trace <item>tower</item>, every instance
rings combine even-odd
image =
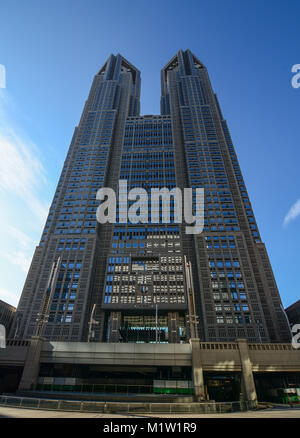
[[[192,283],[197,318],[196,331],[203,341],[232,341],[243,337],[252,342],[280,342],[289,340],[289,332],[275,281],[265,247],[261,239],[228,128],[211,85],[206,67],[188,50],[180,50],[161,71],[161,115],[139,115],[140,72],[120,55],[110,57],[95,77],[78,126],[75,130],[40,243],[35,252],[18,308],[18,337],[30,337],[33,333],[39,311],[42,305],[52,267],[59,260],[44,335],[47,339],[73,341],[88,340],[91,314],[95,322],[91,340],[105,342],[187,342],[191,335],[192,311],[189,305],[189,295]],[[133,223],[121,221],[118,211],[116,223],[99,224],[96,220],[97,201],[96,194],[100,187],[111,187],[117,194],[120,181],[127,181],[126,195],[132,188],[155,189],[194,188],[203,187],[205,196],[205,216],[203,233],[193,235],[185,234],[185,223],[177,223],[172,202],[170,222],[165,223],[160,212],[158,223],[148,214],[148,221]]]

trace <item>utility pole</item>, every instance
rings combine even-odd
[[[259,338],[259,342],[262,343],[262,341],[260,329],[261,324],[260,320],[258,320],[256,321],[258,332]]]
[[[284,314],[285,318],[287,322],[287,326],[288,324],[291,339],[293,338],[293,334],[291,328],[290,322],[286,313],[281,303],[280,305],[281,309]]]
[[[155,317],[156,333],[156,343],[158,343],[158,304],[156,304],[156,312]]]
[[[22,316],[20,312],[17,311],[16,314],[16,326],[13,339],[16,339],[18,334],[20,322]]]
[[[88,338],[88,342],[90,342],[92,337],[93,339],[95,336],[95,332],[92,328],[93,325],[99,325],[99,322],[94,319],[94,315],[96,307],[96,304],[94,304],[92,310],[90,319],[88,325],[89,325]]]
[[[48,282],[46,290],[46,294],[44,295],[40,312],[37,314],[35,336],[42,336],[44,331],[45,324],[48,322],[50,306],[54,291],[54,287],[58,275],[58,271],[60,264],[61,257],[59,257],[57,261],[53,262]]]
[[[192,273],[191,262],[188,262],[186,256],[184,256],[184,260],[186,277],[187,288],[188,302],[189,321],[190,331],[190,337],[193,338],[197,338],[198,336],[198,332],[197,328],[198,322],[198,317],[196,314],[195,306],[194,289],[193,284]]]

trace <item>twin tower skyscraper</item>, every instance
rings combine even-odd
[[[38,333],[51,340],[111,342],[188,342],[191,336],[206,341],[234,341],[238,338],[245,338],[250,342],[287,342],[291,338],[266,250],[260,235],[228,128],[210,83],[207,68],[188,50],[180,50],[161,71],[161,115],[140,115],[140,71],[120,55],[111,55],[95,77],[78,126],[75,130],[39,244],[36,248],[20,301],[10,336],[22,340]],[[186,223],[177,223],[172,202],[170,223],[164,223],[161,214],[158,222],[139,223],[122,222],[117,218],[115,223],[98,224],[96,214],[99,203],[95,195],[100,187],[110,187],[117,193],[120,180],[127,180],[128,190],[141,187],[150,193],[151,188],[204,188],[204,227],[202,233],[191,235],[185,232]]]

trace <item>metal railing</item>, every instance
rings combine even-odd
[[[200,349],[211,350],[237,350],[238,348],[238,344],[236,343],[230,343],[226,342],[222,343],[218,343],[214,342],[215,343],[209,342],[200,342]]]
[[[293,348],[291,344],[275,343],[269,344],[271,343],[262,343],[260,344],[248,344],[249,351],[250,350],[254,350],[273,351],[278,351],[289,350],[289,351],[293,350]]]
[[[7,339],[6,342],[6,346],[9,347],[28,347],[30,344],[30,340],[21,340]]]
[[[113,413],[137,413],[168,414],[177,413],[196,414],[219,413],[240,412],[256,408],[256,403],[243,401],[228,402],[214,403],[216,402],[190,403],[163,403],[121,402],[110,402],[63,400],[7,396],[0,395],[0,406],[18,408],[61,411]]]

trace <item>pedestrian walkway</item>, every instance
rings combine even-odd
[[[0,418],[300,418],[300,410],[291,408],[284,409],[280,408],[275,408],[256,411],[238,412],[222,414],[174,414],[143,414],[139,415],[127,414],[112,414],[96,413],[64,412],[36,410],[5,407],[0,406]]]

